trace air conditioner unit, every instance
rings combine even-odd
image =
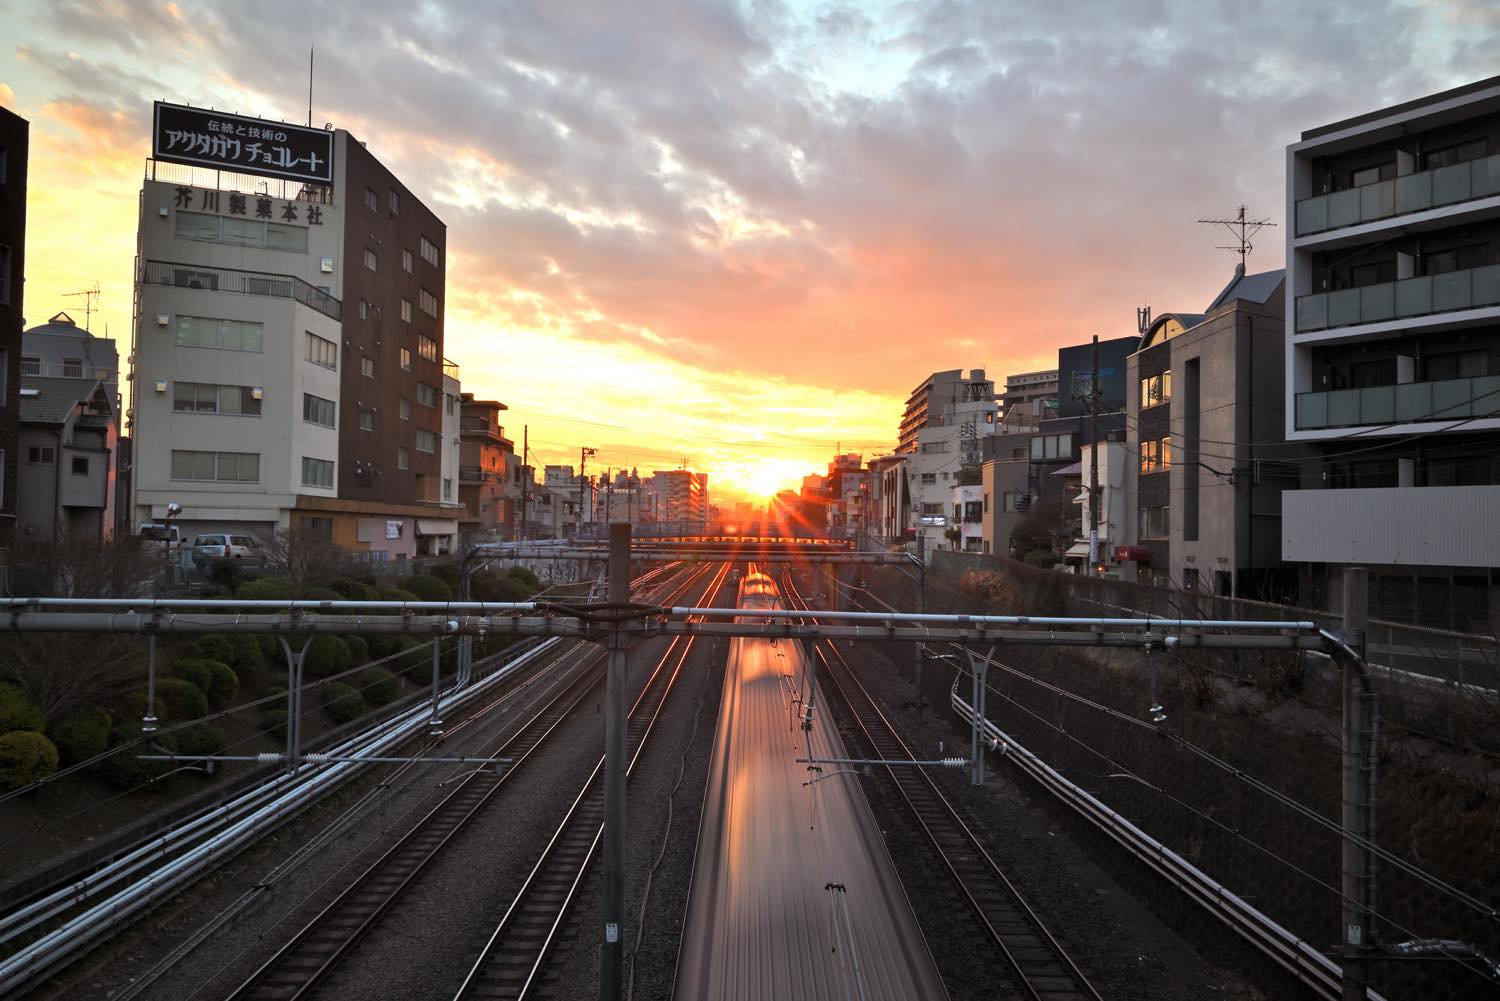
[[[169,314],[163,313],[158,313],[156,319],[157,325],[161,327],[166,327],[169,323],[170,319]]]
[[[158,208],[158,213],[159,217],[164,218],[169,217],[169,210],[166,206],[162,206]]]

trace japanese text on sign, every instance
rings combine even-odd
[[[159,160],[321,183],[332,183],[333,132],[279,123],[156,102],[153,156]]]

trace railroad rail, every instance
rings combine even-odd
[[[567,913],[599,848],[604,818],[604,761],[601,757],[460,987],[456,1001],[526,998],[538,984],[544,963],[564,925]],[[628,775],[633,773],[641,752],[694,644],[695,637],[677,636],[663,655],[631,708],[627,731]],[[709,588],[708,604],[712,604],[729,571],[728,563],[720,565]]]
[[[476,770],[453,789],[396,844],[369,867],[231,995],[231,1001],[291,1001],[306,996],[379,921],[434,858],[483,811],[487,804],[603,679],[604,651],[589,644],[568,652],[575,660],[560,671],[554,691],[519,729],[484,755],[508,758],[511,763],[500,771]],[[672,598],[686,593],[706,575],[707,567],[689,573],[672,590]]]
[[[980,922],[1015,975],[1024,996],[1039,1001],[1102,1001],[1099,994],[1007,877],[926,772],[917,767],[891,767],[884,770]],[[855,675],[842,654],[831,643],[817,643],[814,648],[829,677],[878,759],[910,761],[916,757]],[[783,585],[795,609],[810,610],[788,573]]]

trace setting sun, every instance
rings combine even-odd
[[[805,460],[785,458],[766,458],[740,464],[726,464],[720,471],[721,486],[731,492],[743,494],[752,499],[762,500],[774,497],[777,492],[784,489],[799,489],[803,476],[818,472],[817,466]]]

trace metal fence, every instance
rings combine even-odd
[[[293,276],[211,266],[149,260],[144,263],[142,283],[212,291],[237,293],[294,299],[336,320],[341,319],[341,302],[329,293]]]

